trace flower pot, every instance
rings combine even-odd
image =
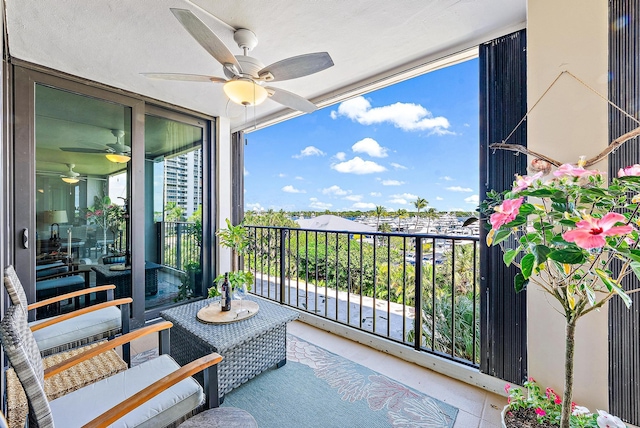
[[[508,403],[507,406],[506,404],[501,412],[501,424],[502,428],[507,428],[507,427],[505,423],[505,415],[509,407]]]

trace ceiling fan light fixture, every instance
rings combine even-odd
[[[74,184],[79,182],[79,179],[78,179],[74,177],[61,177],[62,181],[67,183],[70,184]]]
[[[126,163],[130,161],[131,157],[127,155],[123,154],[114,153],[106,154],[106,158],[110,161],[116,163]]]
[[[268,96],[268,93],[266,89],[249,79],[235,79],[237,80],[232,80],[225,83],[223,89],[226,95],[234,102],[241,105],[248,106],[258,105],[265,101]]]

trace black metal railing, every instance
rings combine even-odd
[[[365,331],[408,346],[476,367],[479,362],[479,266],[478,237],[392,233],[358,233],[259,226],[247,226],[251,244],[250,251],[245,257],[245,269],[251,269],[255,276],[252,292],[261,296],[345,325]]]
[[[189,263],[200,263],[200,258],[201,248],[197,234],[201,232],[197,228],[196,223],[190,222],[157,222],[158,246],[158,259],[162,265],[183,271]]]

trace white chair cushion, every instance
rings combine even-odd
[[[162,355],[156,358],[103,380],[80,389],[49,402],[56,427],[78,427],[82,426],[101,414],[180,367],[169,355]],[[112,426],[132,428],[137,427],[152,428],[166,426],[176,420],[190,412],[204,402],[204,393],[198,382],[192,378],[188,378],[158,395],[115,422]]]
[[[42,354],[49,355],[47,351],[55,349],[58,352],[97,340],[108,337],[108,335],[113,334],[121,329],[121,311],[116,307],[109,307],[102,309],[69,319],[34,332],[33,335]],[[44,321],[40,320],[29,323],[30,327]]]

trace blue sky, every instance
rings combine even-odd
[[[380,204],[391,212],[400,208],[415,210],[412,204],[418,196],[427,199],[429,206],[442,211],[457,210],[474,211],[478,203],[478,115],[478,63],[476,59],[420,76],[264,129],[246,134],[248,144],[245,148],[245,209],[282,209],[286,211],[311,210],[320,211],[371,210]]]

